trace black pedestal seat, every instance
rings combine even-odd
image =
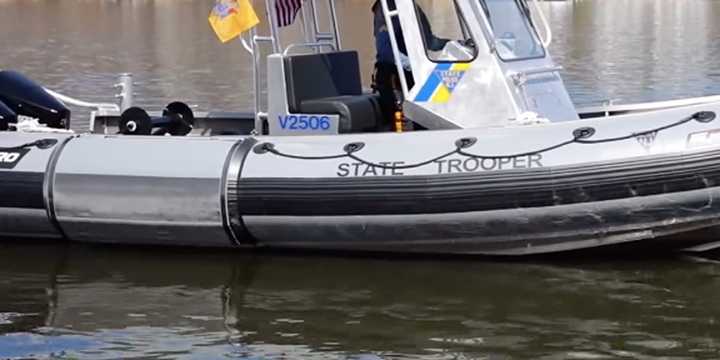
[[[358,55],[356,51],[342,51],[316,54],[291,55],[284,58],[286,76],[288,103],[290,112],[300,114],[326,114],[339,116],[339,133],[346,133],[373,131],[377,128],[381,113],[378,99],[376,95],[363,93],[358,60]]]

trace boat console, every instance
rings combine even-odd
[[[302,133],[315,134],[374,132],[381,121],[382,116],[378,96],[374,94],[364,94],[363,92],[357,51],[336,51],[330,52],[275,56],[271,56],[268,63],[269,71],[280,76],[270,76],[270,87],[280,91],[271,91],[269,95],[269,132],[277,136],[283,134],[290,135]]]
[[[425,129],[434,130],[458,128],[500,127],[515,125],[515,120],[529,114],[554,122],[579,119],[576,111],[547,49],[551,35],[546,26],[546,41],[542,40],[526,1],[506,0],[447,0],[440,7],[436,2],[425,0],[381,0],[388,27],[400,84],[398,90],[403,100],[403,117]],[[333,1],[328,1],[329,31],[320,31],[316,1],[307,1],[302,15],[303,42],[286,44],[281,39],[277,24],[270,22],[268,38],[252,33],[248,49],[255,55],[263,41],[272,45],[273,53],[267,57],[267,80],[268,108],[262,110],[257,100],[255,110],[258,133],[273,135],[313,135],[385,131],[389,119],[383,119],[377,95],[362,94],[356,51],[342,50],[338,35],[338,24]],[[254,55],[256,93],[260,95],[260,59]],[[275,8],[268,7],[268,18],[273,19]]]

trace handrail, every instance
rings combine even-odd
[[[403,97],[407,97],[409,94],[409,88],[401,60],[400,52],[393,21],[394,16],[399,18],[399,11],[396,9],[391,11],[387,0],[381,0],[381,3],[385,17],[386,28],[388,29],[391,46],[394,56],[401,87],[403,93]]]
[[[272,43],[273,48],[273,52],[278,53],[281,51],[281,43],[280,34],[278,30],[277,14],[276,7],[270,4],[275,4],[271,1],[265,1],[266,8],[266,12],[268,19],[270,30],[270,36],[268,37]]]
[[[494,42],[495,37],[494,32],[490,23],[487,17],[487,13],[484,8],[485,6],[482,0],[479,4],[479,9],[477,6],[472,9],[476,12],[476,16],[482,20],[482,24],[480,28],[483,33],[483,36],[487,44],[491,54],[496,53],[497,47],[495,41]]]
[[[515,72],[515,71],[509,73],[508,76],[512,79],[516,86],[520,86],[524,84],[527,80],[527,76],[542,74],[547,73],[551,73],[561,71],[563,68],[560,66],[551,66],[547,67],[544,67]]]
[[[252,55],[254,54],[254,50],[252,48],[247,42],[243,35],[241,33],[240,38],[242,46],[245,48],[246,52],[247,51]]]
[[[310,23],[311,29],[315,36],[313,40],[317,42],[323,40],[330,40],[334,42],[334,46],[337,51],[343,46],[341,44],[339,27],[337,21],[337,13],[335,4],[335,0],[328,0],[327,8],[329,12],[330,23],[331,27],[331,32],[323,32],[320,28],[318,8],[315,0],[308,1],[309,11],[313,21]]]
[[[271,36],[258,36],[255,27],[251,31],[252,47],[254,51],[252,52],[253,74],[254,97],[255,131],[260,132],[262,131],[263,119],[263,112],[261,112],[261,94],[260,71],[260,57],[259,59],[260,52],[257,45],[261,42],[267,42],[273,45],[275,44],[275,38]]]
[[[69,104],[75,106],[87,108],[93,108],[98,110],[111,111],[115,111],[119,112],[120,108],[117,104],[107,103],[95,103],[87,102],[70,97],[46,88],[44,90],[57,99],[66,104]]]
[[[330,48],[335,51],[337,51],[335,44],[329,43],[317,42],[313,42],[315,43],[298,43],[290,44],[283,52],[282,56],[287,56],[291,50],[293,50],[296,48],[308,47],[309,48],[321,48],[326,46]]]
[[[548,21],[539,5],[539,0],[534,0],[533,3],[544,27],[547,38],[543,40],[541,40],[543,45],[547,48],[552,43],[553,37],[552,30],[550,26]]]
[[[335,4],[335,0],[328,0],[329,4],[328,3],[331,19],[332,17],[332,28],[335,40],[335,44],[336,50],[340,50],[342,48],[340,36],[340,32],[339,27],[337,21],[337,13]]]
[[[613,112],[620,111],[648,111],[671,108],[677,107],[699,105],[716,102],[720,102],[720,95],[712,95],[709,96],[681,99],[629,104],[614,104],[610,101],[603,101],[602,105],[579,107],[577,110],[578,113]]]

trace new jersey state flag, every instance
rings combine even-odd
[[[238,36],[243,32],[246,31],[259,23],[259,20],[249,0],[217,0],[215,6],[212,10],[208,19],[212,28],[220,40],[224,43]]]

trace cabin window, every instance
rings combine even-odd
[[[479,0],[483,6],[493,31],[495,38],[495,46],[498,54],[501,59],[507,61],[545,57],[545,52],[543,46],[540,41],[529,20],[529,9],[521,3],[521,0]]]
[[[436,62],[470,62],[476,57],[477,51],[465,21],[455,1],[451,0],[416,0],[416,11],[421,34],[423,39],[427,55],[430,60]]]

